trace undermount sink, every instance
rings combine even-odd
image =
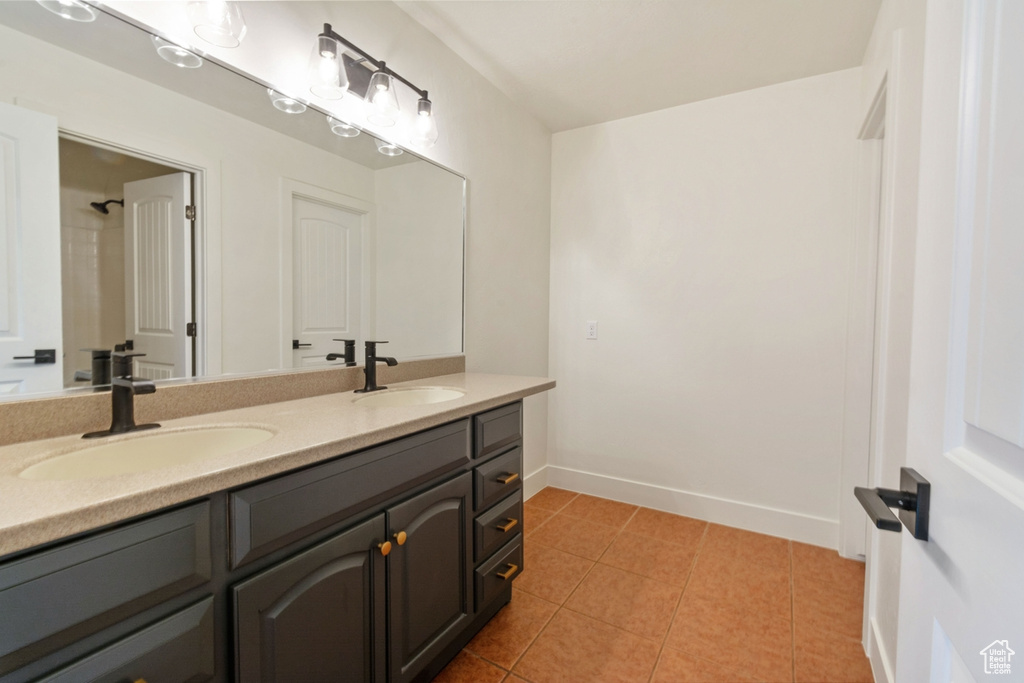
[[[124,474],[146,472],[227,454],[267,441],[275,434],[271,430],[254,427],[215,427],[188,431],[148,432],[126,438],[55,455],[23,470],[19,476],[24,479],[41,480],[78,480],[103,478]]]
[[[464,391],[457,389],[438,387],[411,387],[390,389],[360,397],[354,400],[356,404],[369,407],[394,407],[433,404],[458,399],[465,395]]]

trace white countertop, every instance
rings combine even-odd
[[[270,440],[229,454],[151,471],[96,479],[69,481],[27,480],[18,476],[21,471],[58,453],[86,446],[79,435],[21,443],[0,448],[0,556],[160,509],[311,464],[426,429],[553,388],[555,381],[545,378],[463,373],[390,384],[392,388],[419,386],[448,387],[466,391],[463,397],[441,403],[395,407],[364,407],[353,402],[358,396],[351,391],[165,421],[160,431],[194,429],[215,426],[257,426],[276,432]],[[149,431],[104,439],[108,441],[145,437]]]

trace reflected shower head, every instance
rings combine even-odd
[[[104,202],[94,202],[90,203],[90,206],[99,212],[105,215],[109,214],[109,210],[107,207],[108,204],[114,203],[118,204],[123,207],[124,205],[124,200],[122,199],[120,200],[108,200]]]

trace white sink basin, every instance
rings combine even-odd
[[[104,478],[124,474],[145,472],[226,454],[264,442],[275,434],[270,430],[252,427],[217,427],[187,431],[148,432],[115,441],[84,447],[49,458],[27,468],[20,473],[20,478],[36,480],[78,480]]]
[[[435,387],[411,387],[403,388],[389,389],[363,396],[354,400],[356,404],[369,407],[391,407],[421,405],[439,403],[456,399],[464,396],[465,392],[458,389]]]

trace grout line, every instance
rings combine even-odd
[[[660,647],[655,661],[655,665],[648,679],[649,683],[653,681],[656,672],[666,646],[667,638],[670,633],[678,614],[684,596],[692,578],[697,561],[706,538],[710,524],[705,523],[705,527],[695,550],[693,558],[691,562],[690,568],[669,622],[669,627],[662,639]]]

